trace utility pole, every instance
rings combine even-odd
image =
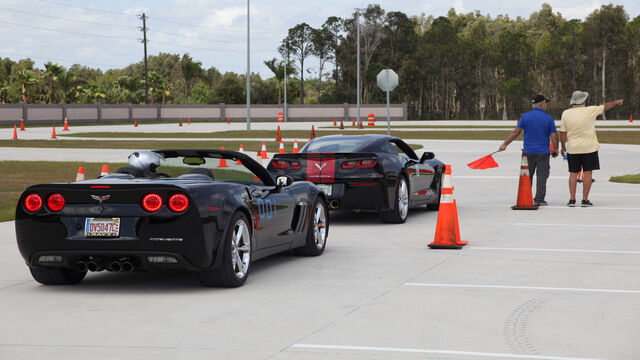
[[[287,70],[289,58],[288,42],[286,48],[286,55],[284,69],[284,121],[286,122],[288,121],[287,102]]]
[[[251,108],[250,85],[250,73],[251,75],[250,68],[250,0],[247,0],[247,72],[246,76],[247,80],[246,89],[247,117],[246,124],[246,129],[247,131],[251,130],[251,114],[250,116]]]
[[[360,116],[361,94],[360,67],[360,23],[359,18],[361,9],[356,9],[357,29],[357,122],[359,127],[362,127],[362,124]]]
[[[143,25],[139,30],[143,32],[143,38],[141,41],[144,45],[144,68],[145,88],[145,103],[149,105],[149,93],[148,74],[147,51],[147,37],[146,16],[144,12],[140,17],[142,19]]]

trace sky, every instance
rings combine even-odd
[[[148,55],[154,55],[160,52],[179,54],[189,53],[197,61],[201,61],[204,68],[216,67],[223,73],[227,71],[245,74],[247,67],[247,2],[239,0],[107,0],[84,1],[76,0],[1,0],[0,5],[0,57],[9,57],[14,60],[30,57],[40,69],[46,61],[52,61],[67,67],[76,63],[104,70],[121,67],[143,60],[143,51],[140,15],[144,12],[148,18]],[[250,69],[265,78],[273,75],[262,62],[279,56],[277,48],[289,28],[303,22],[318,28],[329,16],[350,17],[355,8],[363,8],[372,3],[377,3],[386,11],[401,11],[409,16],[423,14],[437,16],[445,15],[451,8],[464,13],[478,10],[483,14],[494,17],[501,14],[514,18],[518,16],[528,18],[531,13],[539,10],[544,2],[550,4],[555,12],[559,12],[566,18],[583,18],[609,1],[581,0],[548,1],[460,0],[447,1],[391,0],[367,1],[353,0],[252,0],[250,5],[251,47]],[[617,0],[614,5],[623,5],[632,20],[640,14],[640,0]],[[310,72],[317,72],[317,62],[310,61]]]

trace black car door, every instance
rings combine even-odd
[[[398,153],[399,156],[405,159],[405,163],[411,160],[412,164],[408,166],[406,166],[409,177],[410,189],[410,201],[411,205],[417,205],[425,202],[427,199],[428,188],[431,183],[432,176],[432,171],[424,164],[419,163],[417,156],[410,146],[399,139],[392,139],[391,142]]]
[[[294,199],[290,192],[285,187],[265,186],[252,186],[251,195],[257,210],[255,213],[253,221],[255,230],[258,237],[258,249],[263,249],[284,244],[288,244],[292,241],[292,237],[290,233],[295,203]]]

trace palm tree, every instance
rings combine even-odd
[[[69,72],[64,72],[58,76],[58,85],[59,89],[63,92],[63,101],[67,103],[71,102],[71,101],[75,102],[80,93],[80,89],[83,85],[87,83],[85,80],[77,79],[73,73]]]
[[[190,95],[190,90],[194,83],[199,77],[202,71],[201,62],[195,62],[188,54],[184,54],[181,60],[181,67],[182,73],[185,79],[185,104],[188,104],[188,100]]]
[[[25,69],[20,71],[16,74],[16,80],[20,83],[22,91],[22,98],[25,103],[28,103],[29,101],[28,91],[31,86],[36,84],[38,80],[38,77],[36,73],[29,69]]]
[[[159,73],[152,71],[148,73],[149,87],[150,85],[149,90],[151,94],[151,104],[155,103],[154,102],[156,91],[160,91],[160,88],[165,81],[165,79]]]
[[[166,82],[161,83],[157,89],[157,90],[161,91],[162,95],[162,104],[164,105],[166,102],[166,96],[170,96],[172,89],[173,91],[173,85],[169,82],[164,81]]]
[[[99,99],[102,99],[106,97],[105,89],[100,85],[96,82],[91,82],[90,81],[88,87],[84,89],[85,93],[94,99],[94,103],[97,103]]]
[[[44,78],[48,81],[50,89],[50,98],[49,102],[53,104],[56,101],[55,90],[56,92],[55,85],[58,80],[58,77],[64,72],[64,68],[57,64],[51,62],[47,62],[44,66],[45,66],[45,71]]]

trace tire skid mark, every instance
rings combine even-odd
[[[502,334],[509,348],[514,352],[520,354],[530,354],[539,355],[537,347],[531,339],[532,327],[531,320],[538,312],[542,305],[549,301],[555,295],[547,293],[545,293],[534,297],[515,307],[509,314],[503,324]]]

